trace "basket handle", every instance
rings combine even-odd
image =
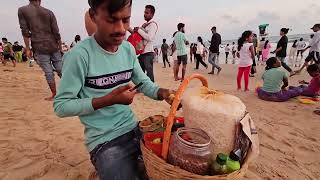
[[[203,76],[199,74],[193,74],[184,80],[179,87],[175,95],[174,101],[173,101],[169,115],[168,114],[166,129],[164,133],[162,151],[162,157],[166,162],[167,158],[169,149],[170,140],[171,136],[171,132],[174,121],[175,116],[183,94],[185,90],[189,84],[191,80],[195,79],[199,79],[202,83],[203,86],[208,87],[208,83],[207,79]]]

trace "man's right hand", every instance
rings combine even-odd
[[[110,94],[112,103],[114,104],[118,104],[129,105],[133,102],[134,97],[136,94],[136,90],[132,91],[129,90],[133,88],[133,86],[129,84],[128,85],[119,87],[113,90]]]

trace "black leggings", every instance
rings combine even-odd
[[[203,57],[199,54],[195,54],[196,62],[196,69],[199,69],[199,65],[200,63],[205,67],[207,68],[207,64],[203,61]]]
[[[163,59],[164,67],[166,67],[166,61],[168,63],[169,67],[171,66],[168,59],[168,55],[167,54],[163,54]]]

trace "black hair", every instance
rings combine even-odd
[[[266,66],[265,70],[269,70],[275,67],[272,66],[277,62],[278,59],[276,57],[273,57],[269,58],[266,62]]]
[[[281,28],[281,30],[279,30],[285,34],[287,34],[288,33],[290,29],[288,28]]]
[[[212,30],[216,30],[216,27],[214,26],[210,29]]]
[[[264,49],[267,49],[267,45],[269,44],[269,40],[266,40],[266,41],[264,45]]]
[[[240,51],[243,45],[247,38],[248,38],[252,35],[252,31],[248,31],[250,30],[243,32],[242,36],[238,39],[238,51]]]
[[[146,5],[145,7],[146,9],[150,9],[153,15],[154,13],[155,15],[155,7],[152,5]]]
[[[265,41],[265,40],[264,36],[261,40],[261,41]]]
[[[131,7],[132,3],[132,0],[88,0],[89,6],[94,10],[95,10],[101,5],[106,2],[108,3],[107,10],[109,14],[113,14],[118,11],[125,7],[125,6],[130,5]]]
[[[300,38],[300,41],[303,41],[303,38]]]
[[[226,45],[229,46],[229,44]]]
[[[311,64],[313,65],[309,65],[307,68],[307,72],[309,73],[316,72],[320,72],[320,66],[317,64]]]
[[[5,38],[2,38],[2,41],[8,41],[7,38],[3,37]]]
[[[1,41],[0,43],[0,47],[2,45]]]
[[[80,41],[81,39],[80,35],[76,35],[75,37],[75,41]]]
[[[163,43],[166,43],[166,39],[163,39]]]
[[[175,33],[174,31],[173,38],[175,36],[177,32],[178,32],[180,31],[176,31]]]
[[[235,42],[232,43],[235,44]]]
[[[179,32],[183,27],[184,29],[185,25],[184,23],[179,23],[177,26]]]
[[[198,37],[198,41],[204,46],[205,46],[203,42],[203,40],[199,35]]]

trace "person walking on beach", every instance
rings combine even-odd
[[[225,48],[226,62],[227,65],[228,63],[228,57],[230,53],[231,49],[229,44],[227,44]]]
[[[20,44],[16,41],[12,47],[12,49],[14,53],[14,59],[17,61],[15,62],[21,63],[22,61],[23,46],[19,45]]]
[[[289,57],[290,62],[291,62],[293,63],[289,63],[293,66],[294,66],[295,58],[297,51],[297,44],[298,40],[295,40],[293,43],[293,44],[290,50]],[[298,62],[298,59],[297,60]]]
[[[19,23],[24,40],[25,44],[26,54],[29,59],[32,59],[31,46],[35,54],[36,59],[39,65],[45,74],[46,79],[51,91],[52,95],[44,100],[52,101],[56,94],[56,85],[54,75],[55,70],[60,78],[61,76],[62,63],[61,50],[61,38],[55,15],[53,12],[41,6],[41,0],[28,0],[30,1],[29,5],[21,7],[18,10]]]
[[[60,118],[75,116],[79,116],[81,122],[85,127],[85,144],[89,153],[91,161],[97,172],[100,180],[135,180],[140,179],[138,168],[138,159],[141,155],[140,144],[141,133],[139,130],[137,120],[130,106],[137,92],[130,83],[131,81],[136,85],[143,83],[138,89],[138,91],[155,100],[169,100],[170,95],[173,91],[161,88],[152,82],[141,69],[135,50],[129,42],[125,41],[126,32],[130,27],[131,8],[132,0],[89,0],[90,7],[90,15],[97,26],[97,30],[94,35],[82,41],[64,56],[64,61],[63,74],[58,93],[54,101],[54,111]]]
[[[152,5],[146,5],[145,8],[144,14],[144,18],[146,22],[140,27],[136,27],[133,29],[129,28],[129,32],[133,33],[134,32],[138,32],[143,38],[145,42],[145,47],[143,53],[138,57],[142,70],[147,73],[147,75],[151,80],[153,83],[154,81],[153,62],[155,54],[154,53],[153,42],[155,38],[156,34],[158,30],[158,26],[156,22],[152,20],[155,14],[155,7]]]
[[[253,36],[253,43],[255,56],[257,55],[258,43],[258,39],[257,34],[254,33]],[[256,72],[256,61],[254,57],[253,61],[253,65],[252,63],[250,74],[249,77],[255,77],[255,75],[254,75]]]
[[[309,62],[314,61],[315,64],[319,64],[317,65],[320,66],[320,22],[319,24],[315,24],[311,29],[313,30],[314,34],[313,38],[311,39],[308,47],[304,49],[304,51],[308,50],[310,47],[310,52],[306,59],[305,58],[305,62],[303,65],[296,73],[300,73],[304,68],[308,66]]]
[[[262,55],[262,51],[264,48],[265,43],[266,39],[263,37],[259,43],[258,45],[257,52],[258,50],[257,55],[257,59],[258,57],[257,61],[259,62]]]
[[[211,28],[212,36],[210,43],[210,47],[209,48],[210,52],[209,53],[209,57],[208,61],[212,66],[212,70],[207,74],[214,74],[215,72],[215,68],[219,69],[218,70],[218,74],[217,72],[218,76],[222,69],[218,64],[218,59],[219,49],[221,42],[221,37],[219,33],[217,33],[217,30],[215,26]]]
[[[234,41],[232,44],[232,53],[233,59],[232,63],[235,64],[236,55],[237,49],[237,47]]]
[[[201,63],[206,69],[208,66],[203,60],[205,56],[205,48],[202,38],[200,36],[196,39],[198,40],[197,46],[196,57],[195,55],[196,61],[196,68],[194,69],[199,69],[199,64]]]
[[[189,43],[185,36],[185,24],[181,23],[180,22],[177,26],[178,31],[176,33],[174,36],[174,40],[176,47],[178,64],[175,70],[175,77],[176,77],[175,81],[179,81],[178,77],[180,66],[182,63],[182,71],[181,82],[183,81],[186,73],[187,63],[188,59],[186,45],[190,44]]]
[[[299,43],[298,41],[296,45],[297,47],[297,52],[296,59],[298,59],[300,53],[301,59],[303,59],[304,48],[305,50],[306,47],[307,46],[305,40],[304,42],[303,38],[300,38]]]
[[[296,73],[286,64],[285,59],[287,56],[287,50],[288,40],[287,36],[286,36],[289,31],[289,29],[287,28],[282,28],[280,31],[280,33],[281,39],[279,40],[277,44],[277,49],[271,53],[276,54],[276,56],[281,62],[282,67],[284,67],[290,74],[290,76],[294,75]]]
[[[241,90],[241,84],[242,76],[244,76],[245,87],[245,91],[249,91],[249,87],[248,89],[249,83],[249,76],[251,68],[251,67],[253,64],[255,57],[253,41],[253,35],[252,31],[245,31],[239,39],[238,42],[238,51],[237,55],[239,59],[239,65],[237,79],[237,84],[238,90]]]
[[[166,39],[163,39],[163,44],[161,46],[161,51],[163,60],[163,64],[164,64],[163,68],[166,68],[166,61],[168,64],[169,68],[171,67],[170,63],[168,59],[168,54],[169,46],[166,42]]]
[[[81,41],[81,36],[80,35],[76,35],[74,40],[70,46],[70,48],[72,48]]]
[[[260,64],[264,65],[267,60],[268,60],[270,52],[271,47],[271,43],[270,45],[269,40],[266,40],[264,44],[264,46],[262,52],[262,63]]]
[[[16,61],[14,57],[13,58],[14,53],[12,49],[12,44],[9,42],[8,42],[7,38],[2,38],[3,48],[3,60],[2,62],[5,67],[8,60],[9,61],[11,60],[13,64],[13,67],[16,67]]]
[[[190,48],[190,53],[189,51],[190,59],[191,64],[193,62],[194,50],[195,44],[193,43],[191,43]],[[194,56],[194,58],[195,58],[195,57]]]

